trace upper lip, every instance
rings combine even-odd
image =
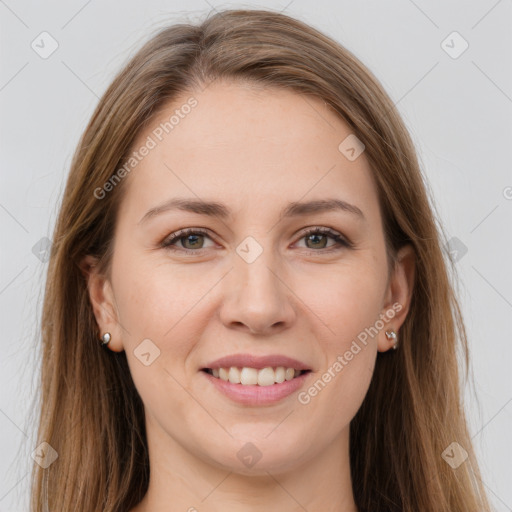
[[[310,370],[311,368],[306,364],[296,359],[283,355],[276,354],[272,355],[259,356],[248,354],[234,354],[219,358],[207,364],[205,368],[208,369],[213,369],[235,367],[246,367],[260,369],[267,367],[278,367],[293,368],[297,370]]]

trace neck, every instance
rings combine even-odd
[[[239,512],[242,504],[244,510],[255,512],[266,512],[270,510],[285,510],[291,512],[317,511],[332,512],[357,512],[352,490],[349,461],[349,426],[336,438],[321,451],[301,464],[290,464],[287,470],[268,468],[256,470],[257,464],[250,470],[252,474],[242,474],[233,469],[217,467],[194,454],[153,424],[147,429],[150,464],[150,481],[148,490],[144,498],[131,512]]]

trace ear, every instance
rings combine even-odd
[[[115,352],[120,352],[123,350],[122,335],[122,330],[118,320],[118,313],[112,286],[107,277],[100,273],[97,266],[98,261],[96,257],[87,254],[80,263],[80,268],[86,280],[88,289],[89,298],[98,327],[98,345],[101,346],[101,337],[106,332],[111,333],[111,340],[106,347]]]
[[[393,330],[397,333],[397,340],[399,345],[400,337],[399,330],[406,318],[409,311],[414,283],[415,273],[415,252],[412,244],[408,244],[400,248],[397,254],[397,261],[394,269],[390,277],[381,314],[381,318],[385,323],[384,328],[379,331],[378,336],[378,352],[385,352],[393,347],[394,341],[387,338],[385,332]]]

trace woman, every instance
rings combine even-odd
[[[76,150],[54,235],[43,314],[42,409],[38,434],[46,463],[34,464],[32,510],[117,511],[252,510],[479,512],[489,510],[461,406],[457,352],[460,343],[468,365],[466,334],[441,248],[441,239],[412,143],[395,107],[374,76],[346,49],[302,22],[274,12],[234,10],[217,13],[198,26],[178,25],[163,29],[135,55],[104,94]]]

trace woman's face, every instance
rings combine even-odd
[[[346,125],[319,100],[286,91],[214,82],[203,91],[184,95],[161,112],[157,120],[139,135],[133,149],[150,148],[129,173],[116,227],[111,279],[97,296],[96,316],[102,332],[111,332],[110,350],[125,350],[132,376],[145,406],[148,438],[164,452],[183,451],[209,464],[241,473],[256,474],[299,467],[347,435],[349,424],[362,403],[370,383],[378,350],[385,351],[392,347],[384,332],[398,329],[406,316],[409,292],[402,268],[388,278],[384,235],[377,193],[366,156]],[[311,371],[294,380],[268,385],[230,384],[203,371],[218,366],[214,361],[231,355],[291,357]],[[282,380],[282,372],[256,371],[261,367],[296,367],[300,364],[277,360],[221,363],[233,381],[239,375],[229,366],[250,367],[241,372],[246,383],[255,378]],[[192,108],[183,107],[192,95],[197,102]],[[179,198],[182,208],[164,206]],[[328,233],[305,234],[313,227]],[[172,125],[165,124],[178,109]],[[176,232],[172,245],[163,245]],[[189,228],[193,234],[176,233]]]

